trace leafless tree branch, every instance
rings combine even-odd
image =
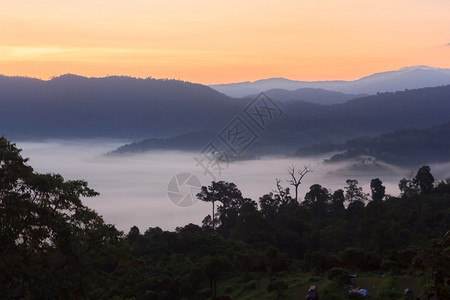
[[[314,171],[310,168],[310,165],[305,165],[303,169],[297,170],[296,170],[296,166],[292,165],[288,167],[288,174],[292,177],[286,181],[291,185],[295,187],[295,200],[298,201],[298,189],[302,181],[302,180],[307,173],[310,173]]]

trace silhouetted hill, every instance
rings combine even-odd
[[[390,92],[401,91],[407,89],[414,89],[426,87],[432,87],[450,84],[450,69],[446,69],[434,68],[426,66],[415,66],[411,67],[406,67],[399,70],[373,74],[353,81],[296,81],[283,78],[275,78],[259,80],[254,82],[246,82],[227,84],[209,85],[213,88],[220,92],[233,97],[242,97],[256,94],[273,89],[277,89],[294,90],[302,88],[316,88],[345,93],[354,94],[375,94],[378,92]]]
[[[215,133],[210,131],[203,131],[199,132],[195,132],[183,134],[174,137],[164,138],[155,138],[145,139],[141,141],[124,145],[109,153],[110,154],[137,153],[154,150],[173,150],[196,151],[200,151],[210,140],[214,138]]]
[[[193,130],[218,127],[221,123],[226,122],[241,109],[242,104],[227,97],[206,86],[174,80],[141,79],[128,77],[87,78],[74,75],[64,75],[48,81],[26,78],[0,76],[0,133],[17,138],[78,137],[108,137],[141,138],[177,134]]]
[[[411,129],[401,130],[373,137],[364,137],[348,140],[343,143],[322,143],[302,148],[297,150],[296,155],[299,156],[323,154],[323,153],[339,151],[341,153],[333,155],[328,161],[333,162],[343,161],[363,156],[370,156],[388,163],[400,165],[418,165],[439,162],[450,161],[450,122],[427,129]]]

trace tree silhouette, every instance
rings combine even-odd
[[[380,201],[384,198],[385,194],[385,186],[382,185],[382,181],[378,178],[374,178],[376,179],[372,179],[370,184],[371,190],[372,200],[375,201]]]
[[[318,184],[315,184],[310,187],[310,191],[305,195],[305,199],[302,204],[308,207],[312,212],[313,216],[318,217],[322,217],[327,213],[327,209],[328,203],[331,197],[327,189]]]
[[[419,192],[419,188],[417,186],[414,182],[413,179],[404,177],[399,181],[399,185],[398,185],[403,197],[407,197],[411,195],[416,194]]]
[[[352,203],[356,201],[359,201],[364,203],[367,199],[367,194],[364,193],[361,187],[358,186],[358,181],[355,179],[348,179],[347,181],[346,179],[347,186],[343,189],[345,189],[345,199],[349,202],[347,203]]]
[[[201,188],[201,192],[197,194],[197,198],[203,201],[212,203],[212,211],[213,209],[212,220],[213,230],[216,230],[217,216],[222,225],[228,226],[235,222],[237,217],[245,203],[248,203],[244,206],[248,209],[250,201],[250,205],[256,206],[256,203],[251,204],[251,199],[244,199],[241,192],[234,183],[230,183],[223,181],[213,181],[209,187],[203,186]],[[221,205],[217,209],[217,214],[215,211],[215,203],[220,201]]]
[[[338,217],[342,215],[342,214],[345,210],[344,201],[345,203],[345,198],[344,191],[341,189],[337,189],[333,194],[331,198],[330,208],[330,212],[336,217]]]
[[[413,181],[414,184],[419,187],[422,194],[430,194],[433,188],[433,184],[435,180],[433,176],[430,171],[430,167],[428,166],[422,166],[418,171]]]
[[[313,172],[313,170],[309,167],[311,166],[304,166],[304,168],[296,171],[296,166],[292,165],[288,167],[288,173],[292,179],[288,179],[289,184],[295,187],[295,201],[298,202],[298,192],[299,184],[300,186],[302,180],[307,173]]]
[[[38,295],[43,299],[58,298],[86,298],[87,279],[93,270],[84,260],[88,254],[99,253],[106,254],[111,246],[118,243],[121,234],[111,225],[105,224],[102,218],[95,212],[82,204],[80,197],[92,197],[99,194],[90,188],[85,181],[79,180],[66,181],[59,174],[36,174],[20,154],[21,150],[1,136],[0,145],[0,281],[7,284],[0,286],[0,294],[7,299],[18,298],[33,298]]]

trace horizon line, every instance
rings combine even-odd
[[[54,75],[46,79],[42,78],[24,75],[10,75],[0,74],[0,76],[8,77],[13,78],[21,78],[34,79],[44,81],[50,81],[57,78],[70,75],[90,79],[100,79],[114,77],[124,77],[129,78],[147,80],[145,79],[166,80],[171,80],[196,84],[199,84],[207,86],[213,86],[228,85],[246,83],[254,83],[260,81],[275,79],[280,79],[298,82],[350,82],[359,80],[376,74],[380,74],[388,72],[397,72],[402,70],[413,69],[423,69],[446,70],[450,70],[450,68],[435,67],[426,65],[410,65],[412,66],[407,66],[396,69],[387,70],[379,72],[372,73],[361,77],[356,77],[353,79],[337,79],[315,80],[303,80],[277,76],[273,77],[269,77],[253,80],[238,81],[223,83],[217,83],[209,84],[198,82],[191,81],[178,78],[171,78],[165,77],[157,78],[150,75],[146,77],[135,76],[131,75],[119,74],[107,74],[103,76],[96,76],[82,75],[74,73],[69,72],[64,74]]]

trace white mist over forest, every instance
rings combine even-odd
[[[169,230],[191,223],[200,224],[203,219],[211,210],[211,204],[198,201],[192,206],[183,208],[175,205],[169,200],[167,192],[168,184],[172,177],[183,172],[192,173],[200,179],[202,185],[209,185],[213,179],[204,173],[202,169],[195,164],[196,153],[173,151],[158,151],[125,156],[105,156],[104,154],[123,144],[127,141],[107,140],[58,140],[43,142],[16,142],[17,146],[23,150],[22,155],[30,158],[29,164],[39,173],[59,173],[66,179],[82,179],[87,181],[90,187],[100,193],[98,197],[85,199],[84,203],[104,217],[107,222],[115,224],[117,228],[126,232],[134,225],[138,226],[142,232],[149,227],[159,227]],[[274,190],[276,186],[275,179],[281,179],[284,185],[289,186],[286,181],[289,177],[286,169],[291,165],[301,168],[309,164],[314,173],[308,173],[300,186],[299,195],[301,201],[311,185],[317,183],[332,191],[345,187],[347,179],[357,179],[366,193],[370,193],[370,180],[377,177],[381,179],[386,187],[386,193],[396,196],[400,193],[398,183],[401,178],[411,176],[417,169],[403,169],[392,167],[390,171],[376,172],[371,173],[350,171],[345,164],[324,164],[323,158],[263,157],[257,160],[240,161],[231,163],[218,179],[235,183],[245,196],[257,201],[259,197]],[[432,174],[439,180],[449,177],[450,164],[431,165]]]

